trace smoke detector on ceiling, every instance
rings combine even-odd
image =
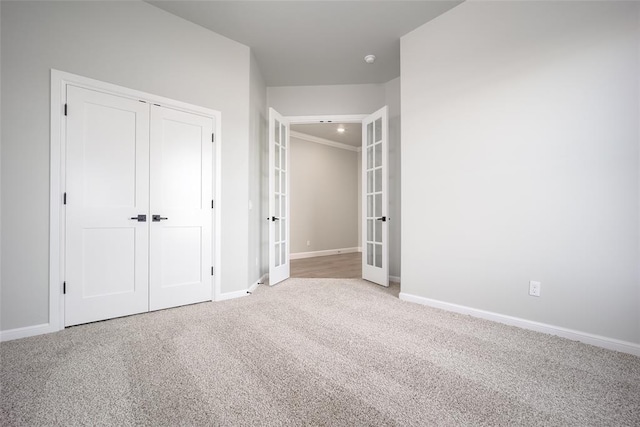
[[[375,62],[376,56],[372,54],[371,54],[364,56],[364,60],[367,64],[371,64]]]

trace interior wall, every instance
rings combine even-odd
[[[356,85],[335,85],[267,87],[267,100],[268,106],[274,108],[281,114],[285,116],[330,115],[369,114],[374,112],[385,104],[385,90],[384,85],[372,84],[360,84]]]
[[[359,202],[358,191],[357,160],[360,153],[313,142],[291,136],[290,145],[290,254],[358,247],[358,208]]]
[[[636,2],[466,2],[401,38],[402,65],[402,289],[405,293],[640,344],[640,189],[639,94],[640,10]],[[541,297],[528,296],[529,280],[541,281]]]
[[[248,169],[250,52],[247,47],[169,14],[145,2],[16,2],[2,1],[1,6],[1,70],[2,102],[1,192],[2,264],[0,298],[0,329],[5,330],[48,323],[49,290],[49,170],[50,68],[56,69],[222,111],[222,171],[222,263],[218,273],[222,275],[222,293],[246,289],[248,285]]]
[[[388,137],[389,151],[389,226],[389,274],[393,280],[401,280],[401,133],[401,106],[400,91],[401,79],[399,77],[388,82],[384,85],[385,91],[385,102],[388,107],[389,123]]]
[[[248,244],[249,252],[249,283],[256,283],[268,269],[268,259],[264,259],[262,252],[262,245],[266,234],[266,239],[268,243],[268,228],[264,219],[267,215],[262,212],[263,201],[268,190],[263,185],[267,176],[262,173],[263,156],[268,156],[268,150],[265,154],[264,148],[268,143],[267,139],[268,123],[266,108],[266,86],[256,61],[255,56],[251,53],[250,64],[250,107],[249,164],[249,240]]]

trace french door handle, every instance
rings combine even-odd
[[[166,220],[169,218],[165,217],[161,217],[161,215],[154,214],[153,216],[152,214],[152,221],[155,222],[160,222],[162,220]]]
[[[280,220],[280,218],[273,216],[272,215],[271,220],[274,222]]]
[[[376,218],[376,220],[385,222],[387,221],[387,217],[385,216],[383,216],[379,218]]]
[[[137,220],[139,222],[146,222],[147,218],[146,219],[146,214],[140,214],[135,217],[132,217],[129,219],[133,220]]]

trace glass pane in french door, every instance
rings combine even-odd
[[[382,222],[378,219],[382,211],[382,162],[381,155],[382,151],[381,126],[376,121],[375,126],[373,123],[369,123],[366,128],[367,153],[366,172],[367,181],[366,190],[366,198],[367,202],[366,217],[367,228],[366,239],[366,263],[371,266],[381,267],[382,261],[380,244],[382,241]]]
[[[275,205],[276,220],[274,237],[275,263],[276,267],[285,264],[287,260],[286,246],[288,227],[286,226],[288,220],[286,207],[287,183],[287,171],[286,124],[277,122],[274,132],[275,146],[274,179]]]
[[[362,173],[362,222],[362,246],[363,250],[362,267],[363,279],[388,287],[389,266],[388,261],[388,234],[389,222],[387,204],[388,204],[387,191],[388,186],[387,159],[388,150],[387,145],[388,115],[386,106],[363,119],[363,151],[361,155]]]

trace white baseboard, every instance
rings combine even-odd
[[[48,333],[57,332],[58,330],[54,328],[48,323],[47,324],[43,324],[19,328],[4,331],[0,331],[0,341],[8,341],[16,339],[29,337]]]
[[[264,274],[264,275],[250,286],[248,290],[248,293],[253,293],[257,288],[260,284],[265,284],[268,276],[268,274]]]
[[[389,276],[389,281],[392,282],[400,283],[401,281],[401,280],[400,276]]]
[[[539,332],[553,335],[581,342],[603,348],[630,354],[640,357],[640,344],[619,340],[556,326],[491,312],[460,305],[427,298],[401,292],[398,297],[402,300],[467,315]]]
[[[348,253],[361,252],[361,248],[357,247],[353,247],[351,248],[345,248],[328,250],[324,250],[311,252],[307,252],[291,253],[290,258],[291,260],[315,257],[335,255]]]
[[[242,290],[238,291],[224,293],[221,293],[216,300],[216,302],[221,301],[230,300],[228,299],[233,299],[250,295],[247,290]]]

